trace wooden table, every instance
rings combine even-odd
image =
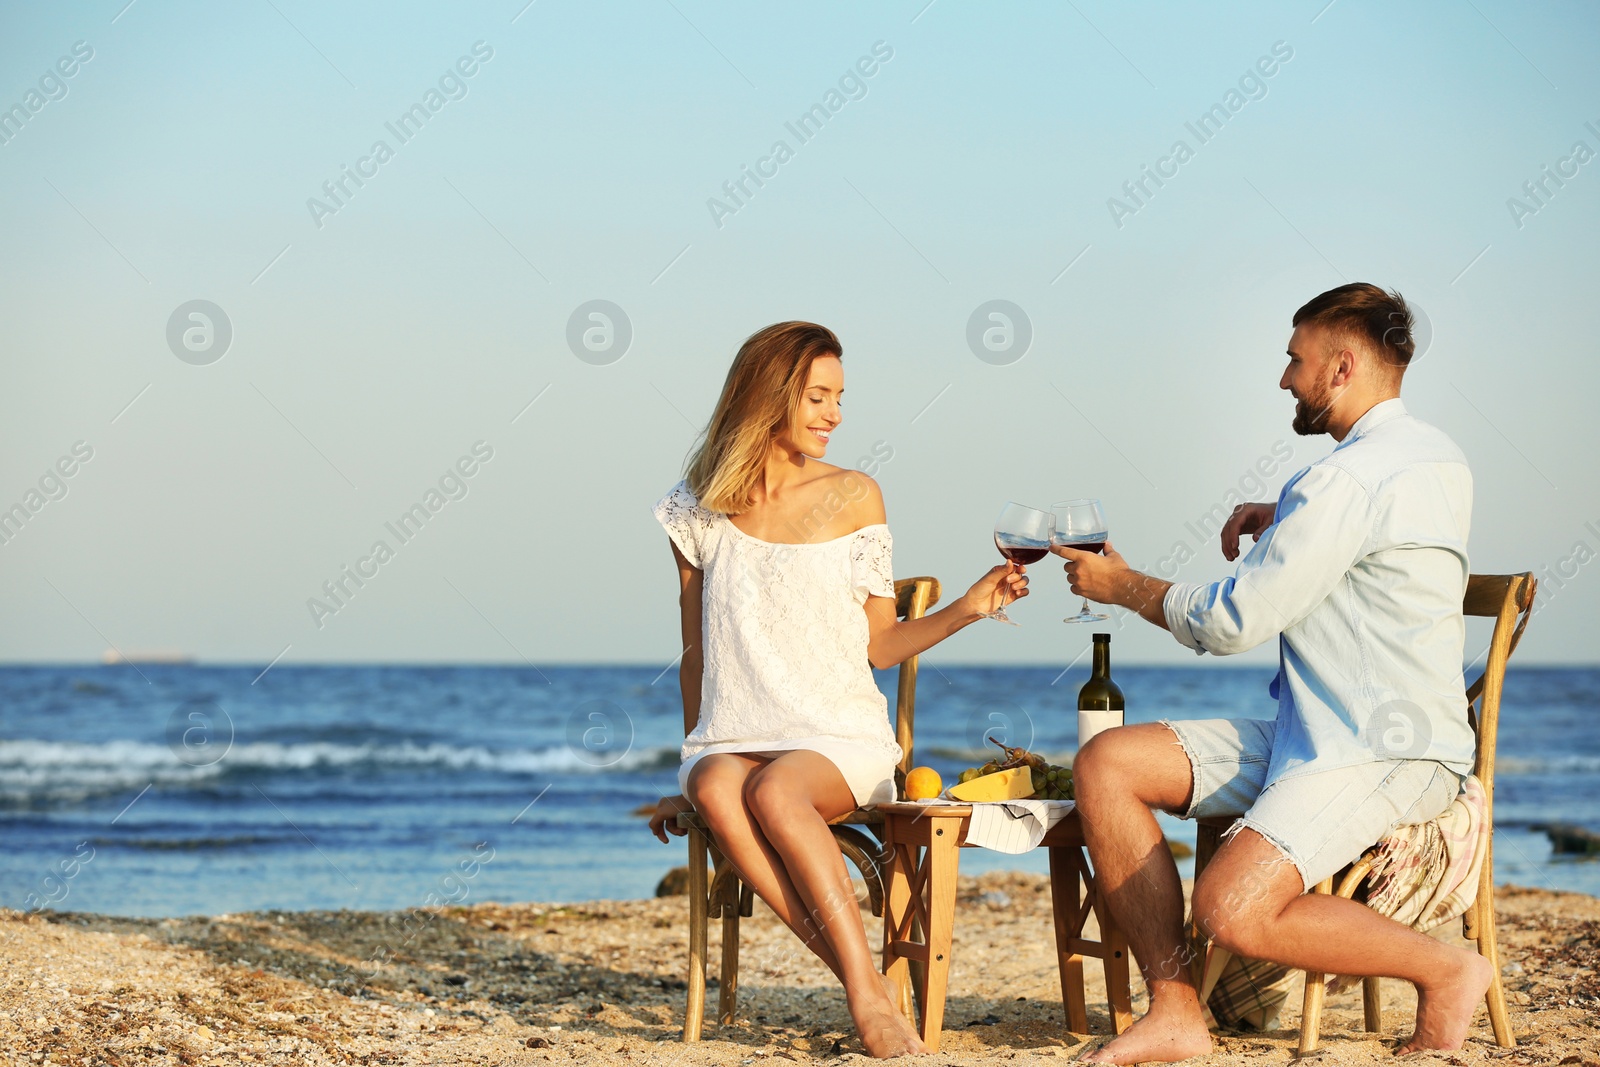
[[[902,1011],[910,1007],[913,992],[920,1012],[919,1034],[931,1051],[938,1051],[950,963],[959,851],[966,843],[971,806],[892,803],[876,806],[885,815],[885,841],[890,856],[884,905],[885,931],[883,970],[900,988]],[[1082,957],[1100,958],[1104,967],[1113,1032],[1119,1035],[1132,1024],[1129,959],[1126,943],[1100,898],[1088,862],[1078,814],[1074,811],[1050,830],[1041,845],[1048,848],[1056,946],[1067,1027],[1073,1033],[1088,1033]],[[1081,935],[1091,908],[1098,919],[1101,941],[1088,941]],[[921,964],[912,975],[911,960]]]

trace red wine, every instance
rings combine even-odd
[[[1048,553],[1048,547],[1037,542],[1005,543],[996,537],[995,542],[997,548],[1006,559],[1021,565],[1025,565],[1035,563],[1043,559]]]
[[[1101,540],[1067,541],[1059,541],[1058,544],[1075,550],[1098,553],[1102,553],[1105,545],[1104,534]]]

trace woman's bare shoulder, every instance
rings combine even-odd
[[[846,500],[856,528],[887,522],[881,487],[874,479],[860,470],[845,468],[839,468],[831,488]]]
[[[811,485],[823,492],[839,492],[855,497],[865,494],[882,496],[875,480],[858,469],[851,467],[841,467],[812,459],[807,465],[807,469],[812,472]]]
[[[813,475],[805,485],[805,496],[813,508],[822,507],[832,514],[843,527],[840,535],[860,528],[886,522],[881,490],[874,479],[857,469],[837,466],[812,459],[808,465]]]

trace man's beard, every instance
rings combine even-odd
[[[1303,398],[1298,400],[1292,425],[1293,430],[1299,435],[1310,436],[1326,433],[1331,420],[1332,388],[1328,383],[1321,383],[1308,392]]]

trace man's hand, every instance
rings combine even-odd
[[[650,818],[649,829],[661,842],[668,843],[667,833],[677,836],[683,836],[688,832],[678,827],[676,821],[676,815],[693,810],[692,806],[683,795],[672,796],[659,799],[656,811]]]
[[[1239,555],[1239,542],[1241,535],[1251,535],[1254,541],[1259,541],[1261,535],[1275,520],[1275,504],[1254,502],[1238,505],[1222,528],[1220,535],[1222,553],[1227,561],[1235,561]]]
[[[1131,569],[1109,540],[1105,544],[1103,554],[1079,550],[1067,545],[1052,545],[1051,552],[1066,559],[1064,566],[1073,593],[1101,604],[1118,603],[1117,596],[1124,583],[1120,579]]]
[[[1064,569],[1068,576],[1072,592],[1098,603],[1115,605],[1134,611],[1153,624],[1167,628],[1163,607],[1164,598],[1172,583],[1132,569],[1108,540],[1101,555],[1062,545],[1053,545],[1051,551],[1065,559]]]

